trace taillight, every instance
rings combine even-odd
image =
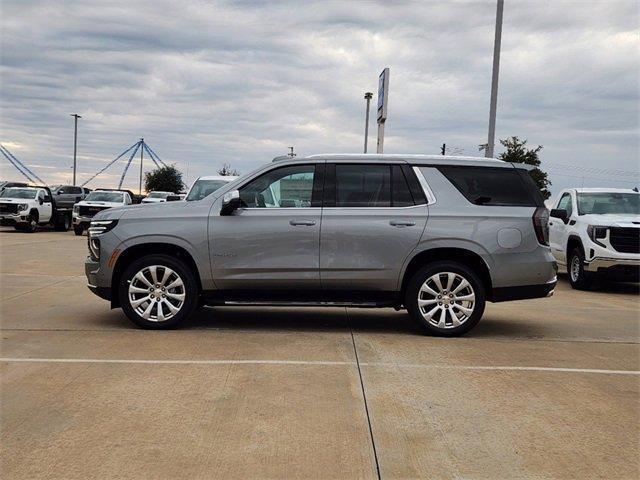
[[[538,207],[535,211],[532,218],[534,228],[538,242],[542,245],[549,246],[549,210],[543,207]]]

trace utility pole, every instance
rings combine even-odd
[[[140,170],[139,191],[140,196],[142,193],[142,186],[143,166],[143,160],[144,144],[144,140],[142,137],[140,140]]]
[[[76,185],[77,158],[77,133],[78,119],[83,117],[77,114],[71,114],[70,116],[74,117],[74,142],[73,165],[73,180],[72,185]]]
[[[373,96],[373,92],[366,92],[364,96],[366,103],[365,129],[364,146],[364,153],[367,154],[368,144],[368,136],[369,122],[370,102]]]
[[[485,150],[485,157],[492,158],[494,154],[495,133],[498,81],[501,44],[501,40],[503,13],[504,0],[497,0],[497,6],[494,45],[493,60],[493,66],[491,92],[490,105],[489,126],[487,147]]]
[[[446,145],[444,142],[441,147],[441,155],[443,155],[444,157],[446,150]]]

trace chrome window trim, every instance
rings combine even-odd
[[[424,192],[427,199],[427,205],[431,205],[436,203],[436,199],[425,178],[423,174],[418,166],[413,166],[413,170]]]

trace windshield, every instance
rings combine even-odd
[[[192,187],[187,197],[186,196],[186,201],[191,201],[200,200],[217,190],[229,182],[222,180],[205,180],[201,179],[196,181]]]
[[[630,193],[622,193],[611,192],[607,193],[577,193],[578,212],[580,215],[591,214],[632,214],[636,215],[640,214],[640,194]]]
[[[32,199],[36,198],[37,191],[32,189],[20,188],[7,188],[0,193],[0,197],[5,198],[28,199]]]
[[[152,192],[147,195],[147,198],[166,198],[166,197],[171,194],[168,192]]]
[[[96,191],[89,194],[86,199],[87,201],[106,202],[116,202],[123,203],[123,193],[117,192],[108,192]]]

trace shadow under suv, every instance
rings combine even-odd
[[[133,322],[143,328],[170,328],[178,325],[202,305],[312,305],[404,308],[428,333],[450,336],[465,333],[479,322],[486,303],[551,296],[556,283],[556,266],[548,245],[548,214],[540,194],[524,166],[491,159],[416,155],[320,155],[272,162],[224,186],[201,200],[109,209],[96,215],[89,229],[89,253],[85,266],[89,289],[122,309]]]

